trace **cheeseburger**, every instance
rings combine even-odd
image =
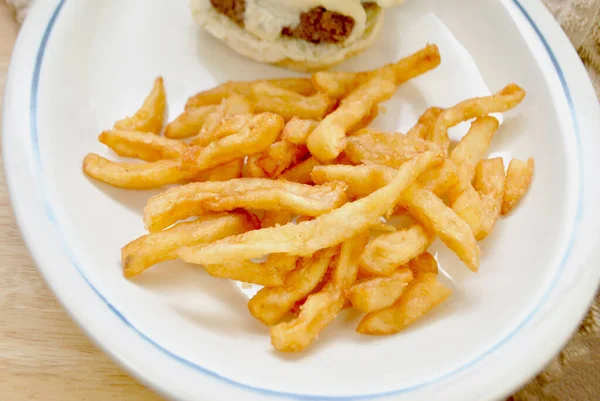
[[[270,63],[301,71],[312,71],[325,69],[337,64],[367,48],[374,40],[381,26],[385,8],[400,4],[403,0],[189,0],[194,19],[201,27],[239,53],[261,62]]]

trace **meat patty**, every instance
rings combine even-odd
[[[243,26],[244,24],[244,17],[246,5],[246,0],[211,0],[212,6],[219,12],[227,16],[237,24]]]
[[[281,34],[284,36],[305,40],[312,43],[338,43],[343,41],[350,35],[355,24],[354,19],[339,13],[329,11],[322,7],[316,7],[300,15],[300,23],[295,27],[283,27]],[[246,0],[211,0],[212,6],[219,12],[227,16],[237,24],[243,27],[246,4]]]
[[[327,11],[324,7],[316,7],[300,15],[300,22],[295,28],[287,27],[282,28],[282,35],[296,38],[308,41],[312,43],[338,43],[344,41],[351,33],[355,23],[353,18],[334,12]]]

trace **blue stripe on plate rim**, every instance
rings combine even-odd
[[[533,317],[543,304],[556,284],[570,254],[582,213],[583,166],[580,130],[571,93],[564,74],[557,59],[544,35],[519,0],[512,0],[534,30],[544,46],[550,58],[559,78],[568,102],[577,143],[578,165],[579,174],[577,208],[574,225],[568,243],[567,249],[561,260],[560,266],[543,296],[530,314],[523,319],[514,330],[496,344],[481,354],[457,369],[421,383],[381,393],[363,394],[348,396],[335,396],[281,392],[241,383],[212,371],[170,351],[156,342],[130,322],[126,316],[100,292],[88,278],[75,258],[74,254],[70,248],[52,207],[45,190],[43,171],[39,147],[37,117],[39,79],[44,57],[48,42],[57,19],[67,0],[60,0],[49,21],[45,31],[37,54],[31,90],[30,109],[31,142],[35,163],[38,186],[43,198],[46,215],[58,235],[63,249],[71,263],[89,286],[117,317],[145,341],[166,355],[189,368],[233,386],[267,396],[284,397],[293,399],[310,400],[351,400],[379,398],[414,391],[455,375],[467,369],[480,361],[514,337]]]

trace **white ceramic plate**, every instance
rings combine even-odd
[[[247,295],[237,283],[211,279],[199,269],[176,262],[155,267],[133,281],[122,278],[119,260],[121,246],[143,233],[141,211],[151,191],[132,192],[110,188],[87,179],[81,172],[81,161],[89,150],[110,155],[97,141],[97,134],[121,117],[136,110],[157,75],[165,76],[171,117],[179,113],[188,95],[223,81],[293,75],[287,71],[247,61],[200,32],[192,23],[185,1],[137,0],[80,1],[38,0],[22,30],[13,57],[6,94],[3,133],[4,161],[14,209],[25,240],[43,275],[71,315],[101,347],[137,377],[166,396],[178,400],[265,399],[295,399],[494,400],[508,394],[534,375],[563,345],[586,310],[599,280],[598,253],[599,184],[595,176],[600,167],[600,107],[586,74],[573,48],[540,2],[531,0],[476,1],[415,0],[388,14],[384,31],[373,48],[341,68],[363,69],[398,59],[432,41],[440,46],[443,62],[438,69],[401,87],[375,124],[390,130],[406,130],[428,105],[447,106],[465,98],[495,91],[514,81],[529,91],[525,101],[505,118],[491,146],[494,155],[536,158],[536,171],[532,189],[518,209],[482,244],[483,257],[479,274],[471,274],[444,246],[434,245],[446,284],[454,290],[452,299],[406,332],[387,338],[363,338],[354,332],[357,317],[344,313],[307,354],[284,357],[271,350],[267,330],[251,318],[246,309]],[[459,127],[451,133],[458,138],[466,127]]]

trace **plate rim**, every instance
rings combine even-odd
[[[26,244],[36,263],[37,267],[63,306],[78,324],[97,345],[145,383],[165,395],[178,397],[168,386],[149,376],[147,371],[134,366],[132,361],[127,360],[112,347],[113,341],[100,337],[91,320],[86,318],[84,309],[71,301],[67,301],[70,297],[58,283],[61,279],[52,275],[51,263],[43,261],[48,253],[48,247],[39,245],[34,233],[35,229],[27,215],[32,210],[41,208],[51,224],[53,216],[50,206],[38,197],[39,202],[23,202],[17,177],[30,177],[35,183],[38,178],[34,167],[27,171],[20,169],[13,161],[12,150],[16,145],[27,146],[27,139],[36,140],[28,136],[15,144],[14,136],[7,135],[12,125],[9,110],[11,109],[14,95],[12,88],[14,71],[22,64],[30,66],[33,64],[33,80],[31,80],[30,103],[31,107],[26,115],[30,117],[30,129],[34,130],[36,126],[35,106],[38,74],[46,44],[49,40],[52,28],[67,0],[51,0],[46,2],[37,2],[23,28],[15,46],[7,80],[5,95],[3,127],[2,132],[4,168],[12,206],[18,225]],[[535,9],[535,7],[544,7],[539,1],[530,3],[525,7],[520,0],[505,0],[504,3],[512,2],[521,10],[539,36],[557,67],[557,72],[560,78],[562,68],[559,59],[573,56],[574,52],[572,48],[557,50],[549,44],[555,39],[549,41],[544,33],[546,29],[560,29],[559,36],[562,40],[568,40],[556,22],[552,25],[546,22],[541,29],[536,23],[536,19],[541,19],[546,9]],[[246,390],[258,391],[260,396],[276,396],[300,399],[333,399],[337,400],[354,399],[372,399],[407,392],[404,389],[377,394],[369,394],[354,396],[327,396],[289,393],[257,388],[225,378],[205,368],[199,367],[204,370],[203,374],[212,374],[214,378],[226,381],[228,385],[242,386]],[[129,330],[133,329],[145,340],[185,365],[191,365],[188,361],[169,352],[132,325],[128,321],[87,279],[75,264],[73,267],[100,299],[121,321]],[[558,345],[549,348],[556,348],[551,352],[546,350],[546,360],[550,359],[566,341],[576,325],[569,330],[564,330]],[[591,84],[587,75],[576,80],[585,83],[591,88]],[[461,372],[453,371],[437,379],[442,380]],[[567,98],[570,87],[562,76],[561,81],[567,91]],[[600,117],[596,117],[595,125],[600,128]],[[587,309],[583,308],[581,313],[574,314],[581,318]],[[594,295],[593,290],[588,297],[587,306]],[[469,365],[457,369],[460,371],[468,369]],[[577,121],[574,109],[572,118]],[[481,356],[471,363],[479,362]],[[28,52],[28,47],[35,51]],[[528,377],[522,379],[523,384]],[[483,354],[494,351],[491,349]],[[560,55],[557,59],[554,53]],[[577,59],[582,70],[581,62]],[[569,71],[571,79],[573,73]],[[581,295],[579,299],[587,297]],[[530,375],[535,374],[535,369]],[[36,21],[39,26],[35,26]],[[517,383],[514,387],[522,383]]]

